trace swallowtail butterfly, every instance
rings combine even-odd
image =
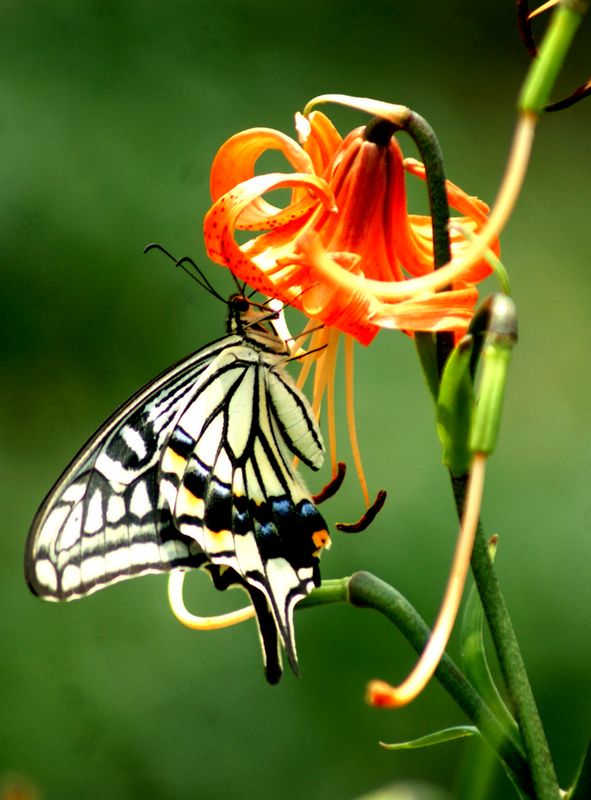
[[[330,542],[325,523],[293,465],[293,455],[316,471],[323,463],[324,449],[320,432],[309,403],[283,368],[290,352],[273,325],[271,312],[239,294],[229,299],[227,335],[202,348],[158,376],[123,404],[84,446],[53,487],[35,516],[26,546],[25,574],[32,593],[52,601],[77,599],[123,579],[181,568],[205,568],[219,590],[238,584],[248,591],[256,612],[268,680],[274,684],[281,676],[281,643],[297,675],[297,661],[293,619],[294,606],[319,583],[319,554]]]

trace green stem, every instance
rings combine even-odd
[[[437,269],[450,261],[451,254],[449,232],[449,212],[443,156],[438,140],[432,128],[423,117],[412,110],[409,116],[405,129],[417,146],[426,171],[426,179],[433,233],[434,261],[434,268]],[[454,344],[453,333],[443,332],[436,335],[437,362],[440,374]]]
[[[557,800],[560,796],[556,775],[537,709],[505,602],[489,556],[487,540],[479,523],[472,559],[472,569],[504,676],[515,706],[518,720],[521,728],[538,800]],[[437,140],[431,128],[419,115],[412,114],[406,129],[415,141],[425,163],[434,238],[434,269],[450,260],[451,254],[448,228],[449,216],[443,161]],[[440,377],[453,345],[453,337],[449,334],[437,334],[437,363]],[[464,502],[467,477],[457,478],[451,477],[460,520]]]
[[[498,690],[490,670],[486,656],[483,631],[484,615],[477,589],[473,584],[467,598],[461,628],[461,665],[466,676],[493,712],[510,737],[522,747],[522,742],[520,730],[512,714],[506,705]],[[494,556],[495,546],[489,540],[489,552],[494,562]]]
[[[335,603],[343,603],[348,602],[348,585],[350,580],[349,576],[341,579],[333,579],[323,580],[320,586],[312,590],[310,594],[301,600],[298,604],[297,609]]]
[[[437,679],[479,729],[483,737],[498,754],[505,766],[510,777],[527,797],[536,798],[528,765],[516,743],[507,738],[497,719],[451,658],[445,653],[435,673]],[[422,652],[429,639],[431,631],[414,607],[394,588],[367,572],[357,572],[348,580],[349,603],[360,608],[373,608],[386,616],[401,632],[418,653]]]
[[[548,102],[550,93],[559,74],[573,39],[581,23],[583,15],[587,12],[589,3],[584,0],[563,0],[554,13],[543,41],[538,57],[533,61],[526,79],[519,99],[518,106],[520,111],[540,114]]]
[[[480,523],[476,535],[471,563],[472,569],[499,662],[515,711],[530,766],[538,800],[559,800],[560,792],[554,767],[538,711],[506,603],[493,567],[488,548],[488,543]],[[467,481],[467,476],[451,477],[458,515],[461,519],[465,497]]]

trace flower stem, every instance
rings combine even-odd
[[[515,707],[532,773],[536,797],[540,800],[556,800],[561,796],[556,775],[538,712],[506,604],[499,585],[488,550],[488,544],[479,521],[471,561],[473,573],[504,677]],[[416,143],[425,165],[431,215],[433,222],[434,269],[450,261],[449,217],[443,160],[436,137],[429,125],[418,114],[412,113],[404,127]],[[453,338],[440,332],[436,337],[437,349],[437,364],[440,376],[453,346]],[[452,474],[451,479],[459,518],[462,519],[467,485],[467,476],[456,478]]]
[[[516,714],[530,766],[538,800],[560,800],[560,791],[549,749],[505,600],[493,567],[486,538],[481,523],[477,529],[471,563],[472,569],[499,662]],[[451,477],[458,515],[462,514],[467,483],[467,477]]]
[[[502,671],[514,704],[532,774],[537,800],[559,800],[560,791],[546,739],[506,604],[489,555],[487,539],[479,521],[477,529],[471,563],[472,569]],[[425,164],[433,228],[435,270],[450,260],[449,217],[443,162],[437,139],[429,125],[418,115],[412,113],[405,127],[416,143]],[[437,361],[440,377],[453,344],[453,338],[437,333]],[[467,485],[467,476],[456,478],[452,474],[451,479],[459,518],[462,518]]]
[[[549,96],[559,74],[573,39],[581,23],[583,15],[587,12],[589,4],[586,0],[563,0],[554,13],[537,58],[533,61],[519,99],[519,110],[540,114],[548,102]]]
[[[426,171],[426,180],[432,224],[434,253],[434,266],[435,270],[450,262],[449,210],[443,156],[438,140],[433,130],[424,118],[412,110],[404,128],[414,141],[418,149]],[[453,334],[444,332],[436,335],[437,362],[440,373],[454,345]]]
[[[483,737],[499,755],[511,778],[528,798],[536,798],[529,767],[517,745],[507,738],[497,719],[451,658],[444,654],[435,673],[437,679],[479,729]],[[392,587],[368,572],[356,572],[348,581],[348,599],[353,606],[364,608],[373,608],[386,616],[402,633],[417,652],[423,651],[430,637],[430,629],[409,601]]]

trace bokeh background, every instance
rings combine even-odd
[[[379,616],[342,606],[300,612],[296,617],[302,678],[287,674],[276,688],[265,684],[254,623],[211,634],[189,632],[171,618],[163,576],[124,583],[77,603],[54,607],[30,596],[22,576],[22,547],[36,507],[71,456],[115,406],[161,369],[222,333],[224,308],[158,256],[143,257],[142,246],[154,240],[197,259],[222,293],[232,290],[228,274],[204,259],[200,221],[208,206],[208,166],[218,146],[235,131],[260,124],[291,132],[293,115],[311,96],[329,91],[371,96],[410,105],[429,120],[440,136],[449,176],[469,192],[491,201],[498,187],[514,124],[515,100],[528,60],[516,33],[513,3],[300,0],[298,4],[225,0],[5,0],[0,6],[1,397],[0,668],[0,785],[24,780],[42,800],[152,798],[349,800],[391,783],[427,781],[458,797],[475,798],[469,775],[482,755],[474,743],[453,743],[425,751],[385,752],[377,742],[406,740],[466,719],[436,683],[408,708],[395,712],[370,709],[362,698],[368,678],[401,679],[415,659],[405,640]],[[483,513],[487,529],[501,534],[497,564],[563,785],[571,780],[591,728],[589,325],[590,272],[591,112],[590,102],[543,119],[522,197],[502,241],[520,316],[520,341],[513,363],[500,444],[490,468]],[[433,413],[410,341],[402,335],[385,333],[356,359],[359,433],[371,488],[389,490],[388,504],[370,531],[356,538],[337,534],[322,563],[325,578],[369,568],[405,593],[429,621],[435,617],[457,530],[434,427]],[[194,575],[190,603],[204,614],[235,606],[242,596],[217,594],[205,575]],[[589,29],[578,38],[559,83],[563,94],[588,75]],[[329,521],[358,517],[362,498],[351,474],[344,491],[324,509]],[[497,773],[488,789],[488,798],[512,797],[510,785]],[[364,121],[360,114],[335,111],[342,132]],[[342,456],[348,456],[345,427],[341,421]],[[425,202],[418,192],[410,200],[418,210]],[[328,473],[309,481],[317,489]]]

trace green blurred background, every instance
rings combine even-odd
[[[516,32],[513,3],[325,1],[291,3],[167,0],[6,0],[0,4],[0,127],[2,391],[0,621],[0,785],[12,775],[28,777],[44,800],[79,798],[216,798],[353,799],[384,784],[422,779],[446,788],[453,797],[481,797],[465,785],[480,755],[474,744],[454,743],[426,751],[384,752],[377,741],[406,740],[465,719],[436,683],[408,708],[395,712],[370,709],[363,702],[364,683],[374,677],[400,681],[415,659],[404,639],[377,614],[334,606],[296,614],[302,678],[287,674],[276,688],[265,684],[254,623],[211,634],[189,632],[171,618],[164,576],[119,584],[78,603],[55,607],[30,596],[22,576],[22,550],[28,527],[41,499],[74,452],[116,405],[161,369],[222,333],[224,309],[158,256],[142,257],[142,246],[153,240],[198,259],[222,293],[232,288],[227,273],[204,260],[200,223],[208,204],[208,166],[219,145],[235,131],[260,124],[292,132],[293,114],[309,97],[332,90],[409,104],[430,121],[440,136],[449,176],[469,192],[492,201],[500,181],[514,121],[515,97],[528,62]],[[570,781],[591,728],[589,358],[591,102],[543,119],[522,198],[502,240],[520,316],[520,343],[514,358],[500,444],[491,465],[484,506],[486,526],[501,535],[497,563],[563,785]],[[334,536],[333,549],[322,558],[325,578],[368,568],[401,589],[431,621],[441,596],[457,530],[434,430],[432,409],[408,338],[386,332],[356,359],[359,432],[371,489],[388,488],[389,502],[374,526],[361,537]],[[192,580],[190,605],[207,614],[235,606],[242,596],[217,594],[204,575]],[[577,41],[560,81],[563,94],[588,75],[589,29]],[[324,511],[330,521],[356,518],[362,508],[354,477]],[[364,118],[339,110],[333,114],[344,132]],[[496,776],[489,798],[513,796],[504,777]],[[328,475],[310,480],[316,489]]]

